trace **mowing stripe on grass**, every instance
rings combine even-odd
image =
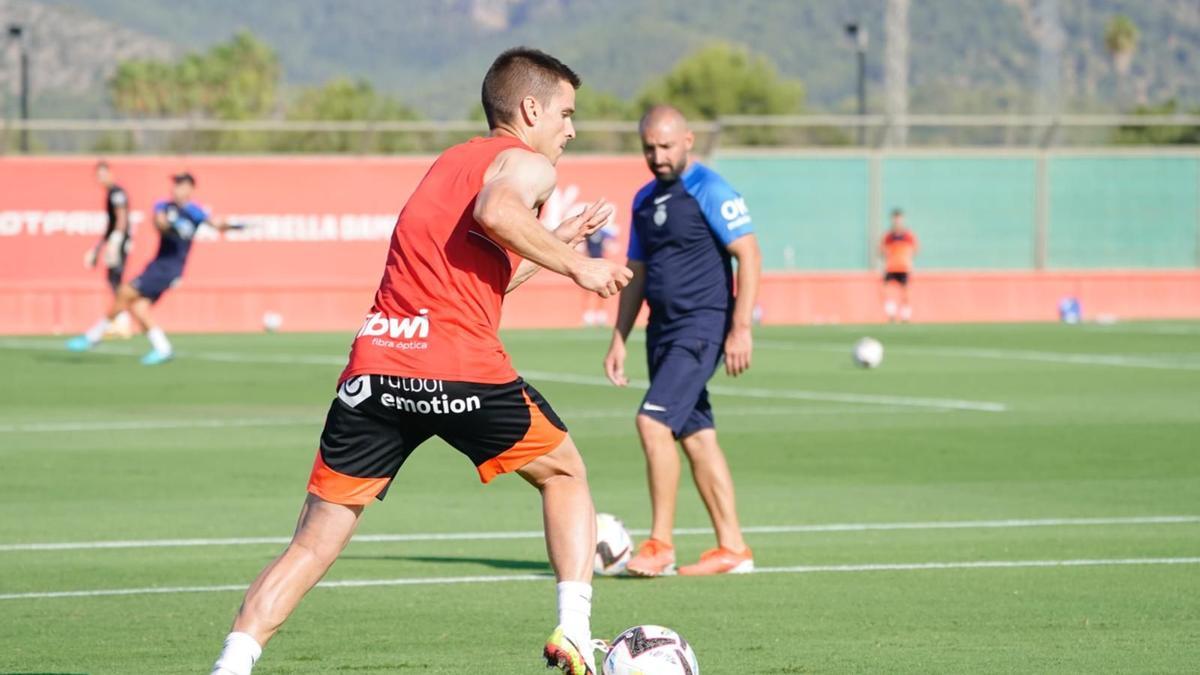
[[[878,406],[895,406],[981,412],[1005,412],[1008,406],[998,402],[891,395],[736,387],[713,385],[708,388],[711,393],[732,397],[775,400],[794,400],[843,403]],[[222,352],[196,352],[178,351],[175,357],[220,362],[243,363],[327,365],[345,365],[345,356],[249,354]],[[529,379],[587,386],[613,387],[606,377],[579,374],[523,370],[522,374]],[[20,340],[0,341],[0,348],[62,351],[62,346],[42,341]],[[103,346],[97,352],[110,354],[133,355],[137,353],[132,350]],[[630,383],[635,387],[644,389],[649,383],[638,381]]]
[[[1006,404],[996,402],[938,398],[796,390],[785,390],[717,385],[708,385],[709,393],[732,397],[775,400],[798,400],[820,402],[832,402],[884,406],[895,406],[949,410],[985,412],[1003,412],[1007,410]],[[532,370],[523,370],[522,374],[528,379],[579,385],[613,387],[606,377]],[[630,381],[632,387],[644,388],[648,386],[648,381]]]
[[[0,424],[0,433],[59,433],[109,431],[134,431],[221,428],[241,428],[287,426],[319,427],[324,421],[324,410],[305,417],[268,417],[246,418],[194,419],[93,420],[73,421],[63,420]],[[736,417],[753,416],[797,416],[902,413],[908,416],[917,412],[930,413],[942,413],[947,411],[937,409],[921,410],[876,408],[869,410],[859,407],[777,408],[736,408],[722,409],[722,414]],[[632,419],[635,413],[632,409],[606,410],[561,411],[560,415],[568,421],[588,419]]]
[[[933,346],[888,345],[886,349],[893,352],[976,359],[1009,360],[1072,365],[1104,366],[1168,370],[1200,370],[1200,362],[1130,355],[1056,352],[1028,350]],[[757,340],[755,345],[763,348],[805,351],[844,352],[848,355],[850,351],[846,345],[825,343],[796,343],[774,340]]]
[[[1144,565],[1200,565],[1200,557],[1148,558],[985,561],[848,564],[840,565],[813,565],[759,568],[750,574],[859,573],[868,572],[995,569],[1100,567]],[[508,582],[551,581],[555,578],[550,574],[523,574],[519,575],[498,575],[321,581],[316,587],[325,589],[428,585],[451,585]],[[187,586],[35,592],[0,594],[0,601],[15,600],[97,597],[244,591],[247,583],[203,586]]]
[[[923,530],[992,529],[1049,527],[1193,524],[1200,523],[1200,515],[1166,515],[1162,516],[1022,519],[874,523],[845,523],[744,527],[743,532],[750,534],[777,534],[843,532]],[[290,537],[275,536],[271,537],[247,537],[94,541],[90,542],[64,542],[0,544],[0,552],[192,547],[285,544],[290,541]],[[516,539],[541,539],[544,533],[540,530],[518,531],[355,535],[352,541],[356,543],[511,540]],[[673,533],[678,536],[711,535],[711,528],[678,528]],[[631,528],[630,533],[636,536],[649,535],[649,530]]]

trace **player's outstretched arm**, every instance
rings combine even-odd
[[[553,232],[556,237],[573,249],[579,245],[588,237],[606,224],[614,212],[612,206],[605,199],[600,199],[585,208],[581,213],[563,220]],[[540,270],[540,266],[528,260],[523,259],[505,292],[510,293]]]
[[[535,210],[551,195],[556,179],[554,168],[543,155],[514,148],[501,153],[485,173],[485,183],[477,199],[473,215],[475,219],[493,240],[539,266],[569,277],[582,287],[608,298],[624,287],[632,274],[628,269],[605,260],[588,258],[575,251],[542,226],[534,214]]]

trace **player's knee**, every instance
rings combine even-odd
[[[671,434],[670,428],[662,422],[646,414],[638,414],[635,419],[635,424],[639,435],[643,438],[656,438]]]
[[[540,489],[554,482],[569,481],[580,481],[586,483],[586,468],[582,457],[569,435],[557,449],[532,461],[519,471],[520,475],[532,484]]]
[[[716,440],[715,432],[710,429],[706,429],[689,435],[680,440],[685,453],[692,462],[701,461],[708,457],[722,452]]]

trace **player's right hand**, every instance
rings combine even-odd
[[[614,336],[614,339],[604,360],[604,365],[605,373],[609,380],[616,386],[623,387],[628,385],[628,379],[625,374],[623,369],[626,356],[626,349],[623,341]]]
[[[603,298],[611,297],[617,294],[629,283],[633,276],[632,270],[621,264],[605,259],[596,259],[579,256],[575,266],[571,273],[571,277],[575,283],[586,290],[594,292]]]
[[[85,252],[84,259],[84,267],[90,269],[95,268],[97,262],[98,254],[96,248],[94,247],[89,249]]]

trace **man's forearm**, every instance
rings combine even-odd
[[[761,262],[759,253],[755,251],[738,257],[737,281],[736,296],[733,317],[733,326],[738,327],[751,327],[753,320],[754,308],[756,304],[761,276]]]
[[[523,259],[513,276],[505,292],[510,293],[542,269],[539,265],[528,260]]]
[[[617,319],[613,330],[624,340],[628,337],[636,320],[644,299],[644,277],[639,271],[635,271],[634,277],[629,284],[621,293],[619,297],[619,306]]]
[[[570,276],[577,254],[544,227],[528,210],[505,207],[479,221],[488,234],[505,248],[515,252],[536,265],[566,276]]]

